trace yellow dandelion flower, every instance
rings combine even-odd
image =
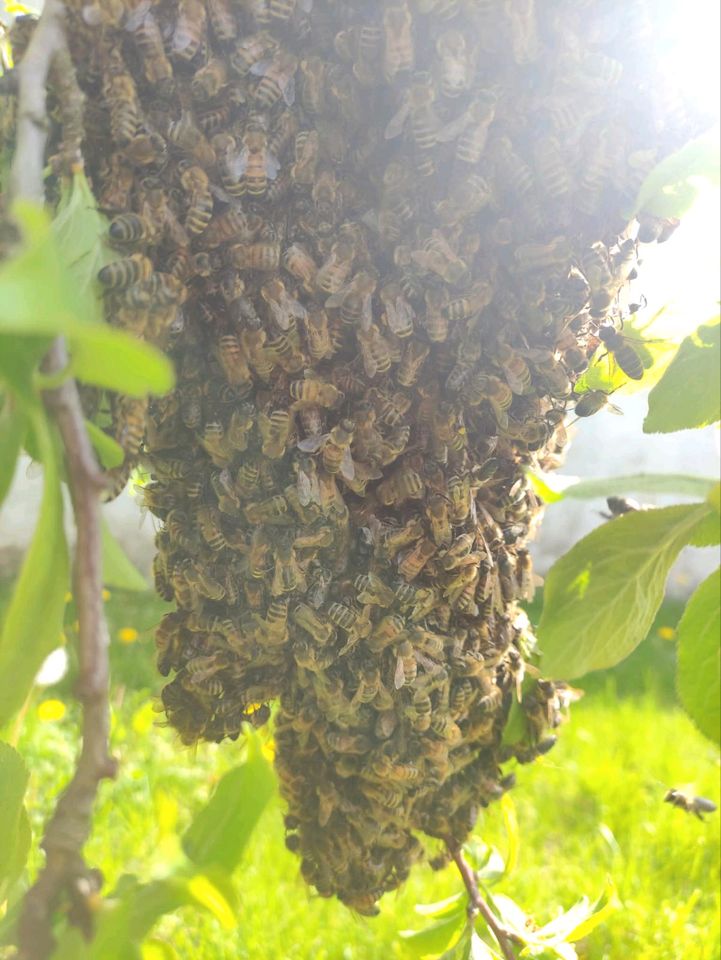
[[[41,702],[37,708],[37,714],[39,719],[44,722],[60,721],[66,713],[66,707],[64,703],[57,699],[48,699]]]
[[[132,627],[123,627],[118,631],[117,636],[119,641],[124,644],[131,644],[137,641],[139,637],[138,631]]]
[[[661,639],[669,641],[674,640],[676,636],[676,632],[675,628],[668,626],[662,626],[657,629],[657,634]]]
[[[102,591],[102,597],[103,601],[107,602],[110,598],[112,595],[110,591],[104,588]]]

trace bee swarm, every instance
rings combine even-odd
[[[638,241],[665,240],[674,222],[623,217],[648,170],[699,130],[654,52],[653,10],[647,3],[510,0],[160,0],[68,1],[68,41],[85,102],[83,156],[99,205],[112,215],[108,238],[119,254],[100,272],[109,322],[162,345],[177,364],[178,390],[148,403],[113,395],[111,429],[132,465],[141,460],[151,473],[145,503],[161,522],[154,577],[160,595],[178,605],[158,627],[157,642],[165,711],[185,743],[237,737],[243,722],[264,723],[276,698],[276,764],[287,807],[287,845],[300,854],[305,880],[364,914],[403,880],[423,852],[416,831],[460,844],[484,807],[513,783],[500,765],[514,756],[523,763],[548,750],[571,694],[566,686],[541,679],[522,687],[526,734],[509,747],[500,738],[535,642],[516,603],[533,592],[527,541],[540,511],[524,470],[555,467],[565,440],[563,422],[574,384],[600,341],[631,379],[643,376],[640,357],[618,331],[625,307],[621,291],[635,273]],[[583,416],[600,409],[606,395],[584,400]]]

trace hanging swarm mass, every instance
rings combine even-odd
[[[548,750],[572,691],[546,680],[524,685],[525,736],[509,747],[500,740],[534,642],[516,602],[533,592],[527,542],[539,511],[524,470],[557,465],[574,383],[601,342],[630,379],[643,376],[642,359],[620,331],[626,305],[620,293],[636,269],[638,243],[666,239],[674,222],[624,217],[649,169],[698,131],[658,54],[651,5],[644,2],[495,0],[180,0],[68,3],[68,37],[85,103],[83,156],[100,206],[112,216],[108,235],[118,259],[100,272],[109,322],[163,345],[178,367],[178,390],[151,403],[111,396],[112,431],[127,453],[127,466],[142,460],[150,473],[145,503],[161,522],[154,576],[160,596],[177,603],[156,632],[164,708],[185,743],[237,737],[243,721],[262,724],[277,699],[276,763],[287,807],[287,845],[302,856],[302,875],[324,896],[336,895],[361,913],[373,913],[377,897],[401,883],[423,851],[415,832],[461,843],[483,807],[513,783],[500,765],[514,756],[523,763]],[[601,392],[583,395],[575,413],[590,416],[607,400]]]

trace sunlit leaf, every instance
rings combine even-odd
[[[27,419],[25,411],[17,403],[13,396],[7,395],[4,399],[0,398],[0,460],[0,506],[4,500],[10,488],[15,472],[16,464],[22,449],[27,427]]]
[[[468,954],[469,960],[502,960],[501,955],[496,950],[491,948],[473,929],[471,935],[470,949]]]
[[[246,845],[275,788],[274,773],[263,755],[257,736],[248,735],[248,760],[224,775],[207,805],[197,815],[182,840],[183,848],[189,859],[199,867],[220,866],[231,872],[239,863]]]
[[[217,870],[207,873],[198,873],[188,879],[188,889],[196,902],[210,912],[226,930],[231,929],[236,926],[238,907],[237,896],[230,877],[222,871]]]
[[[38,400],[34,383],[34,374],[42,358],[46,353],[51,343],[51,337],[25,337],[15,333],[5,334],[0,333],[0,383],[5,382],[26,406],[38,405]],[[3,311],[0,304],[0,317]]]
[[[141,948],[141,954],[142,960],[178,960],[179,956],[171,944],[165,940],[155,939],[150,939],[143,944]]]
[[[689,600],[677,629],[678,641],[678,666],[677,683],[680,700],[700,731],[718,744],[721,734],[721,567],[700,585]]]
[[[115,328],[104,325],[80,328],[76,326],[68,330],[69,346],[73,373],[79,379],[87,383],[118,391],[133,396],[141,396],[147,393],[164,394],[174,387],[175,377],[172,363],[162,352],[149,344]]]
[[[508,841],[508,851],[505,860],[505,876],[510,875],[517,866],[520,848],[520,830],[514,801],[509,793],[504,793],[501,798],[500,803],[502,815]]]
[[[464,912],[465,908],[465,893],[461,891],[444,899],[444,900],[429,904],[416,904],[414,907],[415,912],[422,916],[434,918],[446,917],[460,912]]]
[[[536,493],[547,503],[554,503],[564,499],[578,499],[582,500],[629,494],[678,494],[702,499],[707,497],[716,483],[716,479],[682,474],[638,474],[587,479],[528,470],[527,474]]]
[[[113,536],[104,520],[101,528],[102,540],[103,582],[106,586],[136,592],[146,592],[149,588],[148,584],[140,572],[130,560],[125,552]]]
[[[559,679],[572,679],[593,670],[611,667],[629,655],[647,634],[663,598],[667,575],[681,548],[688,543],[694,530],[712,509],[705,503],[629,513],[601,526],[584,538],[554,564],[546,579],[542,617],[537,632],[544,674]]]
[[[712,129],[691,141],[675,152],[665,158],[651,171],[642,184],[632,210],[627,211],[629,216],[642,211],[663,218],[680,218],[692,207],[700,188],[692,181],[696,178],[714,184],[719,182],[720,155],[717,130]]]
[[[575,943],[589,935],[595,929],[607,920],[612,913],[620,909],[622,905],[618,897],[615,885],[609,876],[605,889],[590,909],[589,915],[574,927],[565,937],[568,942]]]
[[[465,911],[459,911],[420,930],[408,930],[400,931],[399,936],[405,952],[415,957],[437,956],[456,944],[459,938],[463,936],[467,924]]]
[[[466,923],[465,929],[456,943],[443,953],[440,960],[470,960],[471,956],[471,945],[473,932],[468,923]]]
[[[693,334],[685,339],[664,375],[651,391],[649,397],[649,408],[643,427],[645,433],[665,433],[709,425],[721,419],[721,317],[717,317],[712,321],[700,326]]]
[[[472,836],[464,845],[463,849],[469,863],[474,870],[478,879],[485,884],[492,885],[498,881],[505,873],[505,862],[498,849],[487,844],[478,837]]]
[[[82,290],[92,289],[96,281],[98,271],[118,256],[106,244],[108,221],[98,210],[96,202],[87,179],[82,171],[78,171],[63,184],[55,218],[52,222],[52,230],[57,238],[62,259]]]
[[[112,438],[91,421],[86,419],[85,423],[88,434],[100,462],[103,467],[108,470],[118,466],[123,462],[125,455],[122,447]]]
[[[5,899],[8,889],[21,873],[26,860],[30,842],[29,823],[23,807],[23,802],[29,775],[22,757],[10,745],[0,741],[0,903]]]
[[[69,581],[69,559],[63,524],[63,506],[57,459],[49,426],[40,411],[34,418],[36,432],[43,449],[44,477],[43,495],[37,527],[14,588],[0,636],[0,725],[4,724],[23,703],[44,660],[55,647],[62,628],[65,599]]]

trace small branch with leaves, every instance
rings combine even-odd
[[[102,605],[102,571],[100,494],[106,484],[86,432],[83,413],[75,380],[61,376],[68,366],[68,353],[63,337],[55,338],[43,364],[43,374],[60,385],[43,392],[44,405],[57,426],[62,443],[77,532],[74,574],[74,589],[79,625],[77,698],[83,706],[82,746],[73,777],[60,798],[42,841],[47,863],[25,897],[19,923],[20,957],[24,960],[44,960],[54,950],[53,915],[62,900],[66,901],[70,918],[88,937],[92,931],[91,897],[100,888],[99,874],[86,866],[81,852],[90,832],[93,807],[101,779],[115,776],[115,763],[109,754],[108,657],[109,638]],[[64,129],[82,130],[71,114],[82,110],[82,96],[69,70],[71,66],[63,30],[64,7],[58,0],[48,0],[18,69],[19,101],[16,150],[11,173],[12,199],[44,202],[43,174],[48,133],[47,86],[57,76],[63,99]],[[78,139],[71,136],[65,154],[69,162],[79,163]]]
[[[467,891],[469,899],[468,912],[471,923],[476,914],[480,914],[495,938],[506,960],[515,960],[516,956],[512,943],[518,939],[513,933],[502,926],[481,894],[474,871],[465,858],[461,847],[448,842],[447,846],[450,854],[460,874]]]

